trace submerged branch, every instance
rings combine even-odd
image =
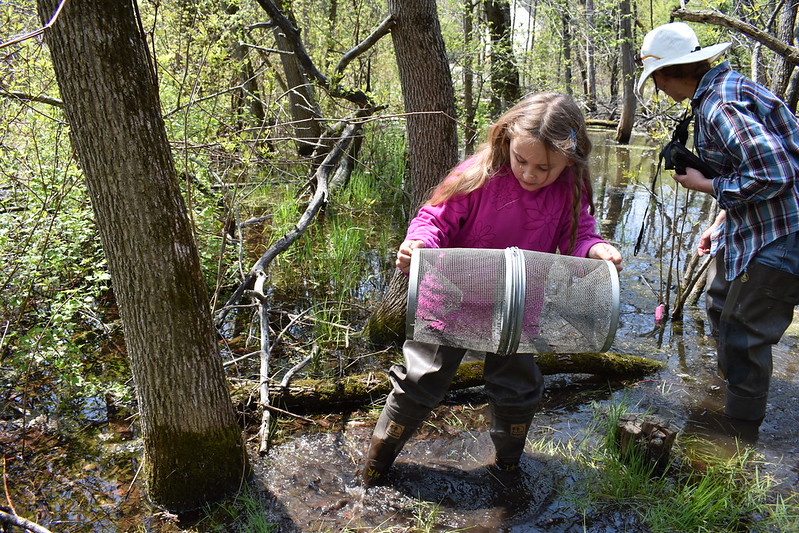
[[[4,532],[7,528],[10,532],[10,526],[16,526],[35,533],[51,533],[50,530],[36,523],[19,516],[0,511],[0,522],[3,526]]]

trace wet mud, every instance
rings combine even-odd
[[[526,453],[520,465],[520,478],[517,483],[507,486],[484,467],[491,461],[493,449],[486,431],[457,431],[451,434],[415,439],[408,443],[383,484],[364,491],[353,476],[362,457],[369,433],[369,427],[357,424],[342,433],[309,435],[277,447],[260,467],[259,475],[264,489],[273,495],[275,507],[271,517],[283,531],[420,531],[427,525],[434,531],[461,531],[484,532],[513,531],[583,531],[584,524],[604,522],[609,528],[624,525],[625,531],[637,531],[636,517],[599,512],[594,516],[575,516],[573,510],[559,501],[559,493],[569,481],[569,469],[550,457],[534,452]],[[439,415],[447,412],[447,407],[439,410]]]
[[[715,342],[704,333],[702,305],[688,311],[682,323],[660,330],[653,326],[651,310],[655,307],[630,279],[624,286],[622,318],[613,351],[642,355],[667,362],[667,367],[657,374],[635,382],[606,383],[584,375],[547,376],[547,395],[530,431],[519,485],[509,489],[496,482],[484,467],[493,460],[493,448],[488,435],[489,414],[479,389],[451,395],[404,448],[384,485],[364,491],[358,484],[354,474],[366,451],[375,414],[365,415],[330,433],[299,435],[257,461],[257,482],[272,499],[271,518],[280,525],[280,531],[416,531],[531,532],[647,532],[636,513],[608,506],[584,509],[572,502],[573,489],[579,477],[587,475],[583,467],[563,457],[562,453],[547,453],[547,447],[599,446],[604,437],[600,414],[611,404],[626,404],[631,412],[656,414],[679,426],[678,444],[701,449],[702,453],[730,458],[746,446],[754,451],[762,473],[773,477],[776,491],[786,495],[799,491],[799,367],[799,320],[774,349],[774,373],[767,418],[750,439],[716,427],[711,420],[723,408],[723,383],[716,373]]]

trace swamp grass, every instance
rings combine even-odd
[[[622,455],[617,442],[616,429],[619,417],[630,412],[630,407],[623,402],[597,409],[593,425],[605,434],[601,446],[591,450],[581,450],[575,458],[589,474],[585,478],[586,483],[578,483],[577,507],[588,508],[597,504],[633,508],[649,529],[655,533],[680,532],[736,532],[741,531],[786,532],[799,530],[799,501],[795,493],[786,498],[776,491],[774,481],[765,474],[754,449],[739,444],[736,454],[728,455],[723,453],[703,454],[698,450],[714,449],[712,443],[694,437],[684,438],[680,434],[673,448],[670,466],[661,473],[654,463],[645,459],[640,447],[632,446]]]
[[[330,201],[310,230],[270,267],[270,293],[277,332],[288,328],[275,353],[275,369],[292,367],[316,346],[325,347],[306,371],[317,378],[343,373],[363,354],[357,338],[373,302],[382,294],[397,245],[405,231],[407,197],[404,192],[401,136],[369,148],[347,187],[332,192]],[[610,437],[616,421],[630,406],[616,404],[597,414],[592,436],[578,442],[537,441],[533,447],[576,470],[573,481],[560,496],[578,512],[600,506],[634,510],[652,531],[779,532],[799,531],[799,504],[795,495],[782,496],[759,467],[757,454],[743,447],[734,457],[699,456],[691,443],[678,441],[676,451],[679,462],[666,475],[656,476],[648,465],[632,456],[621,461]],[[121,335],[117,318],[97,314],[98,303],[107,302],[108,279],[92,225],[87,220],[85,196],[70,185],[63,195],[78,206],[67,216],[54,217],[40,237],[50,255],[38,256],[39,245],[8,246],[7,265],[21,265],[18,270],[57,271],[61,277],[34,284],[54,299],[36,309],[44,319],[25,330],[5,332],[1,346],[16,345],[3,362],[9,391],[24,369],[33,368],[38,376],[51,372],[59,377],[53,385],[66,398],[81,398],[85,402],[110,396],[114,404],[131,405],[132,390],[123,349],[108,350]],[[304,207],[295,183],[282,183],[247,192],[243,211],[252,216],[269,215],[267,224],[242,236],[242,267],[246,270],[274,241],[293,227]],[[232,523],[238,531],[267,532],[277,531],[264,514],[265,495],[247,490],[219,505],[209,507],[196,531],[229,531]],[[234,357],[257,347],[257,324],[243,311],[238,319],[245,324],[235,335],[246,339],[227,356]],[[207,278],[218,271],[218,236],[200,245]],[[421,506],[416,514],[418,531],[436,531],[437,508]],[[29,294],[25,291],[7,291],[5,313],[24,307],[18,301]],[[80,229],[85,240],[53,239],[56,220],[64,232]],[[257,358],[252,366],[238,365],[227,370],[229,378],[252,377]],[[291,420],[277,423],[284,439],[299,429]],[[65,280],[76,280],[69,292],[56,287]],[[12,232],[0,231],[0,242],[11,243]],[[201,220],[199,228],[213,227],[212,221]],[[598,434],[605,439],[599,446],[592,445]],[[216,234],[210,230],[198,232],[200,237]],[[65,409],[69,401],[53,399]],[[222,279],[208,285],[223,286]],[[210,208],[205,216],[215,216]]]
[[[776,490],[773,482],[761,469],[757,455],[752,449],[742,446],[731,456],[698,452],[709,448],[710,442],[678,438],[672,451],[672,461],[669,467],[659,473],[653,464],[645,459],[637,447],[629,447],[629,453],[621,456],[616,439],[616,427],[619,417],[634,409],[623,401],[606,405],[595,404],[593,420],[581,438],[561,441],[546,436],[530,443],[534,452],[562,465],[568,482],[562,482],[557,498],[567,503],[575,516],[587,516],[595,509],[612,510],[634,514],[646,530],[656,533],[692,532],[701,533],[729,533],[750,532],[787,533],[799,530],[799,502],[795,495],[783,496]],[[233,523],[236,530],[257,533],[273,533],[275,525],[264,519],[265,496],[248,487],[236,497],[218,506],[209,507],[198,531],[223,531]],[[414,522],[411,530],[403,526],[402,531],[424,532],[435,531],[453,533],[460,530],[447,529],[439,520],[440,507],[421,500],[412,510]],[[371,533],[389,533],[401,530],[394,526],[375,526]],[[339,530],[366,532],[363,527]]]
[[[621,458],[616,440],[616,427],[619,417],[633,408],[624,402],[596,408],[594,419],[582,440],[558,441],[546,438],[533,443],[533,449],[567,465],[573,480],[558,495],[579,514],[595,508],[610,508],[634,512],[645,527],[654,532],[723,532],[759,531],[780,533],[799,530],[799,502],[796,495],[782,496],[760,466],[756,452],[743,446],[732,456],[700,453],[710,445],[679,438],[673,450],[673,463],[661,474],[632,447],[629,454]],[[326,347],[307,371],[320,376],[340,373],[347,350],[358,337],[357,325],[366,319],[370,305],[381,295],[394,252],[404,233],[405,215],[397,207],[407,204],[398,176],[399,166],[392,171],[355,172],[347,188],[336,191],[315,225],[287,252],[278,257],[270,270],[274,303],[295,305],[294,313],[304,313],[303,334],[292,336],[297,348],[286,355],[287,362],[316,346]],[[272,532],[274,526],[263,519],[259,494],[246,491],[223,506],[241,531]],[[270,191],[272,220],[270,234],[260,246],[279,237],[292,227],[303,207],[288,186],[279,196]],[[416,531],[444,531],[437,522],[438,508],[415,508]],[[373,532],[387,532],[393,529],[376,527]],[[280,432],[291,432],[291,423]],[[385,160],[397,161],[395,154]]]

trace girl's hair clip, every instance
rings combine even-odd
[[[572,151],[576,151],[577,145],[576,134],[574,128],[570,128],[571,137],[572,145]]]

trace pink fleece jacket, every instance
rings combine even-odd
[[[571,223],[571,202],[574,177],[569,167],[551,184],[535,191],[525,191],[513,175],[509,165],[501,168],[483,187],[468,194],[454,197],[439,205],[422,207],[409,226],[405,239],[422,240],[427,248],[479,248],[502,249],[514,246],[527,250],[551,253],[568,252]],[[587,197],[583,196],[575,244],[570,256],[586,257],[589,250],[596,243],[605,242],[595,230],[596,221],[589,213]]]

